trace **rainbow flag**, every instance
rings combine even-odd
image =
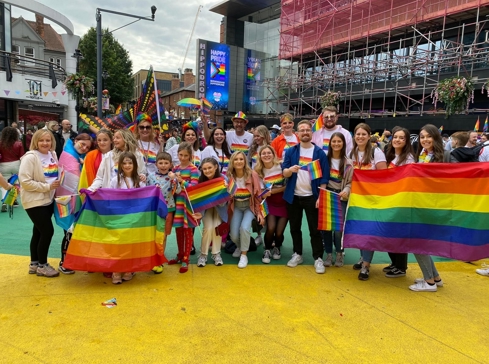
[[[205,113],[203,114],[208,114],[213,106],[211,102],[209,101],[204,97],[202,97],[201,100],[201,111]]]
[[[352,188],[347,212],[343,242],[345,247],[374,251],[423,254],[441,256],[464,261],[472,261],[489,257],[489,227],[487,223],[489,215],[489,163],[459,163],[453,164],[431,163],[429,164],[411,164],[393,169],[374,171],[356,170],[353,176]]]
[[[269,213],[269,211],[266,199],[262,201],[260,205],[260,210],[264,219]]]
[[[477,133],[480,127],[480,124],[479,115],[478,118],[474,127],[474,131],[477,131]]]
[[[227,190],[224,177],[220,177],[186,188],[187,195],[195,213],[196,212],[200,212],[229,201],[231,196]]]
[[[65,218],[69,216],[74,213],[77,205],[77,195],[68,195],[66,196],[60,196],[55,198],[55,205],[57,212],[59,218]],[[71,222],[72,223],[74,222],[74,218]],[[64,229],[69,230],[69,226],[68,229]]]
[[[102,188],[93,193],[85,189],[80,192],[87,194],[75,226],[64,264],[68,268],[75,270],[98,272],[125,272],[150,271],[154,266],[159,265],[167,261],[163,253],[162,243],[165,235],[165,218],[167,214],[167,206],[159,188],[155,185],[131,190],[108,189]]]
[[[320,163],[319,159],[314,161],[313,161],[305,165],[300,168],[302,170],[306,170],[310,173],[311,177],[311,180],[316,180],[314,179],[322,178],[322,172]]]
[[[319,204],[318,230],[331,231],[343,231],[344,221],[343,214],[343,210],[341,202],[341,199],[339,195],[328,190],[320,189]]]
[[[273,186],[273,183],[265,183],[265,187],[263,191],[257,196],[260,198],[262,198],[266,193],[270,192]]]
[[[483,132],[486,133],[489,131],[488,117],[486,115],[486,117],[483,128]]]
[[[228,182],[228,188],[227,186],[228,193],[232,196],[234,196],[236,192],[237,188],[237,185],[234,179],[232,178],[230,178]]]
[[[115,115],[117,115],[121,113],[122,111],[122,106],[120,103],[119,105],[115,111]]]
[[[443,124],[439,129],[440,134],[443,132],[444,128]]]
[[[321,114],[317,119],[313,125],[312,127],[312,131],[314,132],[320,130],[324,125],[324,121],[322,113]]]

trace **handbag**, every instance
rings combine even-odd
[[[215,231],[216,235],[223,237],[228,235],[230,230],[229,224],[226,222],[222,222],[221,224],[216,227],[215,226]]]

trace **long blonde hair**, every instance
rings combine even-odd
[[[119,157],[122,152],[130,152],[134,154],[136,154],[138,150],[138,143],[134,136],[134,135],[130,130],[126,129],[120,129],[116,131],[115,130],[114,135],[119,132],[125,143],[124,150],[125,151],[121,151],[114,147],[113,152],[113,159],[116,164],[119,158]]]
[[[236,179],[235,169],[234,166],[234,162],[237,156],[241,154],[243,156],[244,160],[244,176],[245,182],[252,174],[252,170],[248,164],[247,161],[246,155],[241,151],[235,151],[231,156],[229,161],[229,165],[227,171],[227,176],[230,178]]]
[[[264,167],[265,168],[264,164],[261,159],[261,154],[263,150],[267,149],[271,150],[272,154],[273,154],[273,158],[272,162],[274,166],[279,165],[280,165],[280,162],[277,157],[276,154],[275,150],[269,145],[265,145],[267,146],[260,147],[258,151],[258,154],[257,163],[254,169],[257,173],[262,179],[265,177],[263,171]]]
[[[266,146],[270,144],[270,135],[269,131],[267,127],[263,125],[259,125],[255,130],[260,136],[264,138],[264,142]],[[249,158],[250,162],[252,160],[251,159],[259,148],[260,146],[257,145],[253,139],[253,142],[250,149],[248,154]]]

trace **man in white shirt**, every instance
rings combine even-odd
[[[226,131],[226,141],[228,145],[231,152],[242,151],[247,155],[253,141],[253,135],[245,130],[248,120],[245,114],[241,110],[232,118],[233,126],[234,130]],[[206,140],[208,140],[210,135],[210,131],[208,126],[206,122],[203,122],[203,129]]]
[[[323,108],[322,116],[324,123],[323,128],[313,133],[312,139],[312,143],[313,143],[320,148],[322,148],[326,155],[328,151],[330,138],[333,133],[338,132],[342,133],[345,137],[346,145],[346,150],[347,156],[349,156],[353,146],[352,142],[352,138],[350,132],[342,127],[341,125],[337,125],[338,117],[337,109],[333,106],[328,106]]]

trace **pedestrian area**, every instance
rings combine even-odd
[[[411,261],[406,277],[393,279],[384,277],[382,269],[389,260],[385,253],[376,254],[369,281],[359,281],[351,266],[359,257],[358,251],[348,249],[344,268],[328,268],[323,276],[315,273],[308,240],[305,237],[305,263],[295,269],[284,266],[292,253],[290,236],[284,243],[282,259],[267,266],[261,263],[262,247],[250,255],[250,265],[244,270],[237,269],[237,260],[224,253],[225,266],[215,267],[212,262],[202,269],[192,264],[188,273],[180,274],[177,266],[166,266],[160,276],[149,272],[138,273],[131,281],[116,286],[100,274],[83,272],[51,279],[27,274],[29,260],[28,247],[32,225],[22,208],[16,208],[13,221],[4,213],[0,215],[0,276],[0,363],[286,363],[485,363],[489,361],[488,331],[489,313],[486,297],[489,287],[489,278],[477,275],[474,270],[483,262],[464,263],[439,259],[436,264],[446,285],[434,293],[412,293],[407,287],[422,274],[417,265]],[[50,264],[58,266],[62,233],[57,227],[50,253]],[[171,258],[176,251],[174,235],[168,241],[167,254]],[[115,297],[118,305],[109,309],[101,303]],[[200,245],[199,233],[196,229],[196,247]]]

